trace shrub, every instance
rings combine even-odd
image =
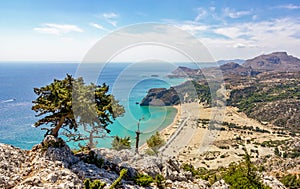
[[[147,140],[147,145],[157,154],[160,147],[162,147],[165,143],[165,142],[160,135],[159,132],[155,132],[157,133],[153,135]]]
[[[157,154],[151,149],[147,148],[144,153],[150,156],[153,156]]]
[[[165,179],[162,175],[158,174],[157,174],[154,181],[159,189],[163,189],[164,187],[164,181]]]
[[[129,149],[131,149],[131,144],[130,137],[126,137],[122,138],[117,136],[113,139],[112,144],[112,148],[116,150]]]
[[[233,188],[255,188],[268,189],[270,188],[264,185],[259,181],[259,176],[255,173],[256,169],[250,160],[250,156],[246,150],[244,148],[245,153],[244,158],[244,162],[238,165],[231,164],[228,169],[226,173],[224,174],[223,178],[227,184],[228,184]]]
[[[120,183],[122,179],[126,174],[127,173],[127,169],[122,169],[120,172],[120,173],[119,177],[115,180],[109,188],[109,189],[113,189],[117,187]]]
[[[94,180],[92,183],[91,180],[89,178],[87,179],[85,179],[84,184],[84,188],[87,189],[103,189],[106,185],[106,183],[104,183],[99,180]]]
[[[143,174],[138,174],[134,181],[135,181],[136,184],[140,186],[147,187],[145,186],[150,186],[150,184],[154,182],[154,180],[151,176]]]
[[[300,188],[300,174],[299,174],[297,179],[297,175],[288,174],[288,175],[283,176],[280,180],[285,186],[291,189],[295,189]]]
[[[88,155],[84,160],[85,163],[93,164],[100,168],[101,168],[104,163],[104,160],[101,158],[97,158],[97,156],[94,151],[90,151]]]

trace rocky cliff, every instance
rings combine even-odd
[[[22,189],[41,188],[59,188],[63,189],[74,188],[84,188],[83,181],[88,178],[92,180],[98,179],[107,184],[106,189],[118,178],[120,170],[123,168],[127,169],[127,178],[120,183],[120,188],[145,188],[135,184],[132,180],[139,173],[143,173],[152,176],[159,174],[163,175],[168,185],[177,188],[208,188],[209,184],[206,180],[193,179],[191,173],[182,170],[178,161],[171,159],[165,161],[160,158],[152,156],[144,156],[138,155],[129,150],[116,151],[108,149],[94,149],[87,154],[81,153],[74,155],[64,141],[48,136],[42,143],[36,146],[31,150],[27,151],[16,148],[10,145],[0,144],[0,188],[18,188]],[[101,164],[97,163],[97,160],[101,160]],[[156,188],[155,186],[150,188]]]
[[[168,89],[164,88],[155,88],[149,90],[147,96],[141,101],[140,105],[143,106],[164,106],[177,105],[180,103],[180,99],[175,89],[173,88]]]
[[[145,174],[154,177],[159,174],[163,176],[165,180],[163,185],[167,188],[229,188],[229,185],[224,182],[224,180],[220,180],[212,184],[207,181],[198,178],[194,178],[191,172],[182,170],[180,163],[175,159],[164,159],[154,156],[139,155],[129,150],[124,150],[118,151],[107,149],[93,149],[88,152],[82,152],[74,155],[70,149],[63,140],[55,138],[51,136],[47,136],[41,144],[37,145],[31,150],[27,151],[16,148],[10,145],[0,144],[0,188],[18,188],[22,189],[41,188],[59,188],[63,189],[74,188],[84,188],[84,180],[88,178],[92,180],[98,179],[106,184],[105,188],[109,188],[112,183],[118,178],[121,169],[127,169],[127,175],[121,182],[117,188],[145,188],[134,183],[133,180],[138,174]],[[273,188],[285,188],[279,181],[274,178],[267,175],[262,175],[262,181]],[[160,188],[153,183],[149,188]]]

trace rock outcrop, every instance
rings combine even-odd
[[[152,156],[146,156],[138,155],[129,150],[124,150],[118,151],[107,149],[92,149],[92,153],[94,157],[103,161],[101,166],[85,161],[91,154],[81,153],[74,155],[64,141],[48,135],[41,144],[34,146],[32,150],[27,151],[16,148],[10,145],[0,144],[0,188],[63,188],[83,188],[83,181],[88,178],[92,180],[98,179],[103,182],[107,183],[108,188],[118,176],[121,169],[126,168],[128,171],[128,176],[133,179],[139,173],[143,173],[154,177],[158,174],[162,174],[174,188],[207,188],[207,182],[200,180],[193,180],[191,173],[182,170],[178,161],[174,160],[165,161],[160,158]],[[144,188],[136,185],[131,181],[122,180],[121,184],[123,188]]]
[[[120,188],[144,188],[135,184],[132,180],[139,174],[146,174],[155,177],[158,173],[165,178],[164,185],[168,188],[206,189],[207,188],[229,188],[229,185],[223,180],[218,181],[210,186],[210,182],[203,180],[194,178],[191,172],[182,170],[181,165],[176,159],[170,159],[164,160],[161,158],[154,156],[139,155],[129,150],[124,150],[118,151],[101,148],[93,149],[88,153],[84,152],[74,155],[64,141],[48,135],[41,144],[37,145],[31,150],[27,151],[16,148],[10,145],[0,144],[0,188],[16,188],[20,189],[43,188],[59,188],[63,189],[68,188],[83,188],[83,181],[88,178],[92,180],[98,179],[102,182],[106,183],[106,189],[118,178],[121,169],[127,168],[127,176],[126,180],[121,180]],[[281,189],[286,188],[276,179],[267,175],[262,175],[262,179],[265,184],[273,188]],[[96,160],[101,160],[101,164],[92,162],[91,159]],[[159,188],[155,185],[146,188]]]
[[[66,153],[69,148],[63,141],[62,145],[63,145],[59,152],[57,151],[53,152],[53,147],[48,147],[48,149],[43,149],[41,144],[39,150],[36,146],[34,150],[28,151],[21,150],[10,145],[0,144],[0,166],[1,170],[0,175],[1,182],[0,183],[0,188],[12,188],[29,189],[34,187],[47,188],[82,188],[83,186],[82,182],[75,173],[74,173],[65,166],[69,160],[74,157],[69,157],[70,153],[67,153],[66,159],[62,156]],[[44,142],[54,141],[48,137]],[[48,146],[48,143],[43,144]],[[57,157],[61,160],[56,160]]]
[[[175,89],[173,88],[168,89],[164,88],[155,88],[149,90],[147,96],[141,101],[140,105],[143,106],[163,106],[178,105],[180,102],[180,98],[177,93]]]

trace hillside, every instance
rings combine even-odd
[[[241,64],[245,67],[250,67],[253,69],[261,71],[268,71],[283,72],[287,71],[291,72],[295,72],[300,71],[300,59],[297,58],[287,54],[286,52],[276,52],[269,54],[265,55],[261,55],[252,59],[246,60],[244,64]]]

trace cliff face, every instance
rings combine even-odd
[[[140,105],[143,106],[164,106],[177,105],[180,103],[180,99],[177,93],[174,88],[167,89],[165,88],[155,88],[149,90],[147,96],[141,101]]]

